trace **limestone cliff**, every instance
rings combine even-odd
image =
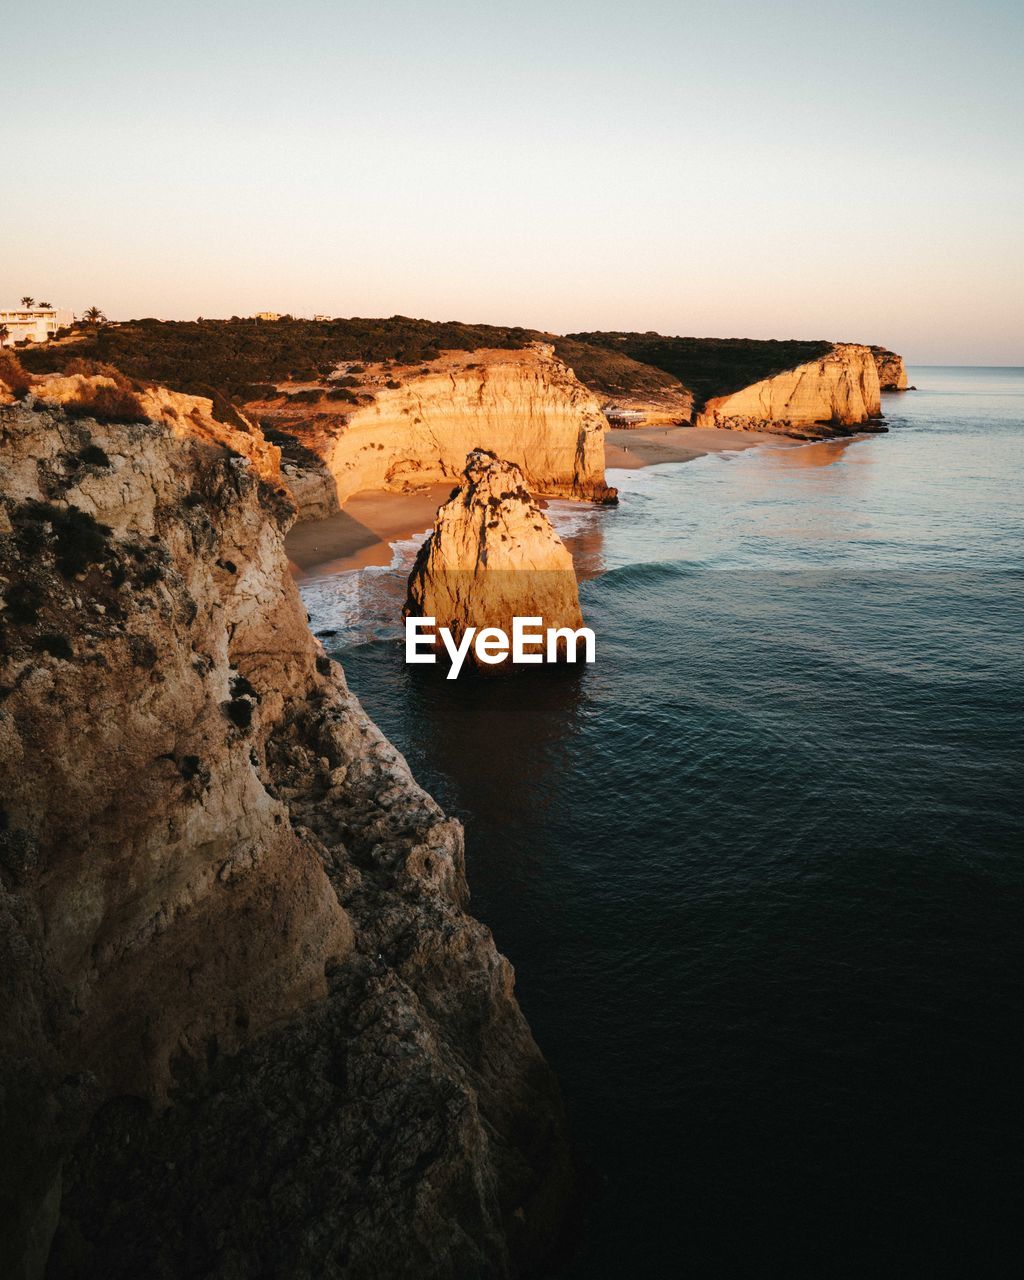
[[[421,549],[410,576],[405,616],[435,617],[438,627],[449,627],[457,641],[469,628],[498,627],[510,635],[513,617],[542,617],[544,627],[582,627],[577,583],[571,555],[526,488],[520,468],[479,449],[468,456],[462,483],[438,512],[433,530]]]
[[[536,343],[522,350],[447,351],[440,359],[414,369],[364,365],[333,392],[326,388],[305,387],[291,393],[291,401],[254,402],[250,410],[273,428],[293,436],[305,454],[313,455],[332,479],[337,504],[364,488],[405,491],[461,477],[467,455],[480,447],[518,464],[532,492],[597,501],[615,501],[604,479],[604,418],[599,400],[581,384],[548,344]],[[309,494],[310,505],[303,508],[303,516],[324,515],[322,485],[307,480],[297,491]]]
[[[89,409],[90,398],[106,391],[123,394],[137,403],[140,420],[160,421],[171,434],[179,438],[208,442],[233,451],[250,460],[256,473],[265,479],[278,483],[282,481],[280,449],[266,440],[259,428],[232,407],[230,421],[217,420],[213,401],[209,398],[172,391],[159,385],[130,382],[115,370],[108,374],[39,375],[32,380],[30,399],[48,406],[75,407],[76,413],[83,414]],[[118,418],[127,416],[122,405]]]
[[[84,390],[41,379],[25,401],[0,408],[0,1102],[2,1274],[51,1277],[244,1276],[334,1277],[507,1275],[542,1252],[556,1225],[568,1176],[558,1091],[514,1000],[512,972],[484,927],[467,915],[462,832],[414,782],[404,761],[373,725],[310,633],[281,545],[294,512],[264,441],[208,415],[209,402],[142,392],[148,421],[103,423],[67,412]]]
[[[870,424],[881,416],[878,374],[871,348],[855,344],[836,344],[829,353],[726,395],[709,398],[695,420],[697,426],[765,431],[811,438],[850,433],[851,428],[879,430]]]
[[[879,346],[873,346],[871,350],[874,358],[879,379],[880,389],[884,391],[900,391],[908,389],[908,378],[903,358],[897,354]]]

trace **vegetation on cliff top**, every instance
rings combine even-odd
[[[571,340],[613,351],[671,374],[691,390],[699,407],[711,397],[726,394],[825,355],[834,345],[831,341],[771,340],[728,338],[667,337],[657,333],[591,332],[567,335]]]
[[[329,374],[340,361],[393,361],[412,364],[432,360],[444,349],[523,348],[537,336],[523,329],[422,321],[398,316],[387,319],[351,319],[322,322],[291,320],[263,323],[240,319],[173,322],[145,319],[97,329],[72,347],[49,346],[25,353],[30,367],[35,372],[62,371],[65,359],[84,356],[114,365],[128,376],[155,381],[177,390],[207,395],[213,387],[233,398],[248,399],[253,385],[289,380],[315,381]]]
[[[397,316],[386,319],[340,319],[323,322],[289,320],[261,323],[243,319],[170,322],[146,319],[85,331],[80,341],[68,346],[53,345],[25,351],[26,361],[33,372],[71,372],[85,363],[115,367],[133,378],[153,380],[180,391],[210,396],[215,389],[240,404],[274,395],[273,382],[321,380],[343,361],[389,361],[417,366],[436,358],[442,350],[520,349],[537,340],[554,344],[557,355],[571,367],[582,382],[603,397],[678,389],[678,382],[671,374],[604,348],[525,328],[426,321]],[[335,383],[331,398],[354,399],[341,391],[356,379],[342,379]]]
[[[431,321],[395,316],[385,319],[352,318],[317,321],[286,319],[261,323],[239,318],[182,322],[145,319],[85,330],[77,343],[26,350],[22,358],[31,372],[65,371],[70,362],[86,359],[115,367],[132,378],[152,380],[177,390],[208,396],[217,392],[238,404],[267,397],[272,383],[324,381],[340,362],[390,362],[421,366],[445,350],[520,349],[535,341],[549,342],[584,384],[604,399],[691,390],[698,404],[825,354],[833,343],[816,341],[668,337],[655,333],[591,332],[560,336],[524,328]]]

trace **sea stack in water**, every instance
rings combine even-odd
[[[439,509],[433,531],[422,546],[410,577],[405,617],[434,617],[438,628],[446,627],[457,641],[471,628],[495,627],[511,635],[514,617],[540,617],[544,628],[579,628],[583,625],[577,583],[571,555],[528,490],[519,467],[486,451],[476,449],[467,458],[463,482]]]

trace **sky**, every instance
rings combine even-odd
[[[1015,0],[768,4],[761,0],[634,0],[630,3],[336,1],[3,2],[0,49],[5,85],[5,178],[0,194],[0,308],[28,294],[80,311],[95,303],[111,318],[226,316],[264,310],[517,324],[546,330],[633,329],[697,335],[819,338],[880,342],[917,363],[1024,364],[1024,7]]]

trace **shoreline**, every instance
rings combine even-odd
[[[286,535],[285,548],[293,576],[298,579],[391,564],[393,542],[430,531],[438,507],[450,496],[452,485],[444,482],[413,493],[399,493],[382,490],[364,490],[352,496],[341,511],[320,520],[298,521]],[[606,469],[632,470],[665,463],[685,463],[713,453],[732,452],[769,444],[779,448],[799,447],[803,442],[768,433],[733,431],[684,425],[655,425],[638,428],[609,428],[606,434]]]
[[[301,579],[313,573],[329,573],[386,565],[391,562],[391,543],[430,530],[439,506],[450,496],[452,484],[438,484],[414,493],[396,493],[383,490],[361,491],[348,500],[341,511],[320,520],[298,521],[286,535],[285,549],[293,575]]]
[[[763,432],[734,431],[684,425],[656,425],[634,428],[610,428],[606,434],[606,468],[633,469],[664,463],[692,461],[712,453],[731,452],[768,444],[784,447],[798,446],[803,442],[778,434]]]

